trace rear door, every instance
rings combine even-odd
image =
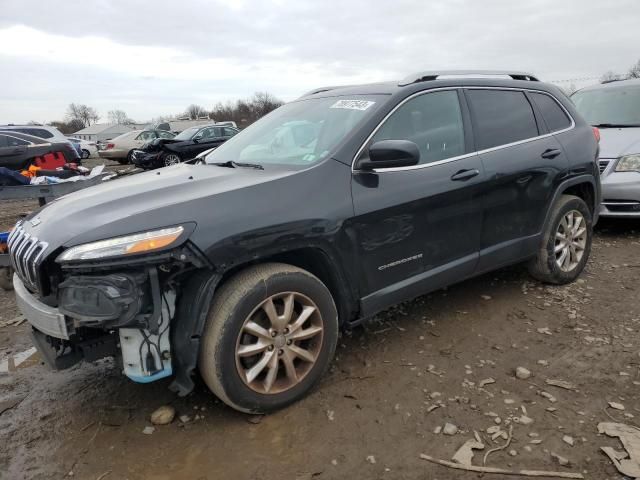
[[[471,150],[468,113],[461,92],[453,89],[421,93],[406,100],[382,123],[359,155],[367,155],[369,146],[379,140],[392,139],[407,139],[417,144],[421,154],[420,165],[353,173],[352,192],[355,212],[354,227],[358,241],[363,314],[367,316],[393,304],[465,278],[473,272],[478,257],[482,210],[480,190],[484,177],[480,160]]]
[[[0,133],[0,166],[5,167],[11,170],[19,170],[27,167],[31,157],[29,148],[32,144],[16,137],[11,136],[10,134]]]
[[[534,253],[539,244],[539,236],[554,190],[555,184],[569,165],[561,145],[549,132],[540,115],[536,113],[531,100],[524,91],[513,89],[468,88],[465,92],[471,112],[476,147],[486,173],[486,180],[483,190],[484,216],[480,246],[479,271],[491,270],[505,264],[513,263]]]

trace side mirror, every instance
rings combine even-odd
[[[359,161],[357,165],[357,169],[368,171],[380,168],[393,168],[417,165],[420,159],[420,152],[418,146],[413,142],[406,140],[382,140],[372,144],[368,151],[368,158],[364,158]]]
[[[192,140],[193,142],[197,144],[198,142],[199,144],[199,142],[202,137],[194,137]]]

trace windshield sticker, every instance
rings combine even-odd
[[[337,108],[344,109],[359,110],[363,111],[367,109],[376,103],[374,101],[358,100],[339,100],[329,108]]]

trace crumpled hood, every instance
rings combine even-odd
[[[87,242],[169,226],[178,223],[197,222],[199,213],[205,208],[219,208],[224,202],[224,193],[254,186],[286,175],[292,172],[230,168],[207,165],[196,165],[183,164],[119,179],[115,179],[65,196],[55,200],[25,219],[24,226],[26,231],[49,244],[49,253],[62,246],[67,247]]]
[[[640,153],[640,128],[602,128],[600,131],[601,138],[600,143],[600,158],[606,159],[617,158],[624,155]]]

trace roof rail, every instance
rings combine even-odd
[[[539,81],[537,77],[529,73],[523,72],[488,70],[451,70],[449,71],[425,71],[412,74],[406,77],[398,83],[399,86],[404,86],[419,82],[436,80],[442,77],[494,77],[498,76],[503,77],[507,76],[515,80],[535,81]]]
[[[320,87],[307,92],[303,94],[300,98],[317,94],[333,90],[336,89],[343,88],[346,86],[342,85],[344,86],[332,86]]]

